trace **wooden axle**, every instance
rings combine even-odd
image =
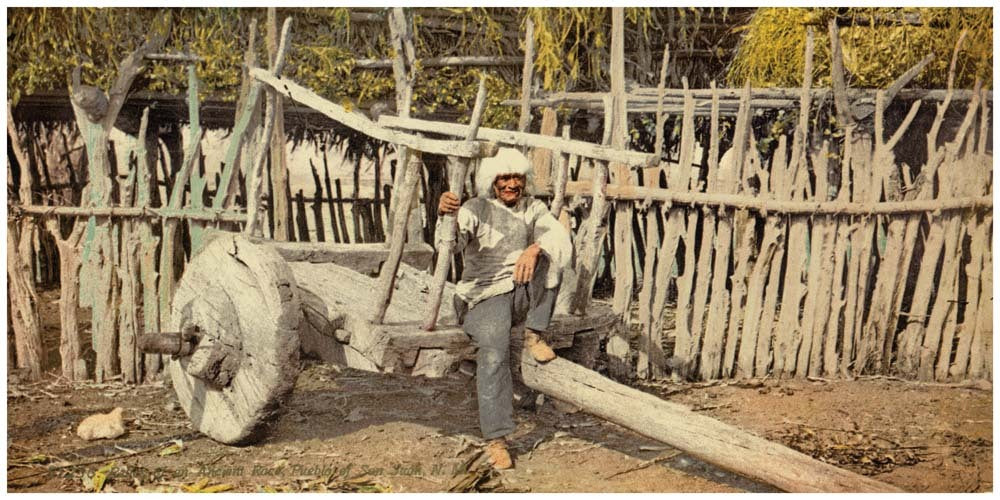
[[[145,353],[154,354],[162,354],[174,356],[186,356],[190,355],[198,344],[200,337],[200,328],[196,325],[189,325],[181,331],[177,332],[148,332],[139,336],[138,341],[139,350]]]

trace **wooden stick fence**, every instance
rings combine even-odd
[[[531,113],[522,113],[523,130],[516,132],[480,127],[473,141],[466,126],[382,115],[377,123],[347,111],[280,76],[281,51],[276,43],[270,71],[251,67],[232,140],[208,207],[202,202],[207,185],[201,159],[196,79],[190,71],[189,100],[192,134],[178,173],[157,181],[158,165],[170,172],[142,129],[124,180],[113,174],[120,167],[108,155],[108,131],[114,115],[94,120],[73,103],[87,149],[90,185],[80,207],[41,205],[30,173],[21,175],[20,204],[10,207],[7,256],[18,365],[38,374],[40,350],[33,271],[62,283],[60,367],[68,378],[87,377],[75,316],[77,303],[91,307],[96,361],[93,371],[99,380],[121,373],[129,382],[147,379],[159,369],[159,360],[135,351],[136,332],[168,327],[170,295],[184,262],[185,233],[196,250],[208,226],[239,227],[251,216],[267,218],[272,238],[337,243],[400,243],[416,234],[408,222],[413,199],[434,192],[421,175],[421,154],[441,154],[464,161],[490,155],[499,144],[540,150],[533,168],[542,169],[540,195],[551,198],[552,211],[569,227],[576,218],[577,267],[569,273],[561,302],[585,315],[599,275],[612,277],[616,310],[629,322],[637,314],[639,338],[619,336],[608,341],[609,368],[615,373],[680,379],[779,376],[854,376],[864,373],[890,373],[927,380],[992,377],[992,154],[987,150],[992,95],[985,89],[911,92],[902,88],[931,60],[927,58],[875,96],[874,128],[859,126],[850,114],[850,101],[858,95],[845,87],[836,27],[830,26],[834,60],[831,90],[811,88],[812,35],[807,36],[805,83],[801,89],[689,89],[640,89],[627,95],[617,82],[610,94],[562,96],[605,109],[605,138],[600,145],[554,135],[556,114],[545,112],[544,134],[528,133]],[[274,151],[278,115],[257,116],[262,93],[271,95],[268,108],[278,109],[279,95],[290,97],[355,130],[395,144],[401,153],[393,190],[384,190],[379,161],[370,198],[360,187],[358,163],[349,187],[333,176],[324,153],[322,167],[311,163],[312,187],[291,192],[287,174],[271,175],[271,190],[264,189],[264,154],[271,154],[271,174],[282,173],[283,151]],[[909,130],[924,103],[913,102],[897,130],[886,130],[886,109],[900,96],[939,100],[926,141],[926,161],[911,166],[896,158],[901,143],[919,141]],[[790,136],[778,135],[771,155],[758,155],[763,139],[751,128],[751,110],[761,106],[798,108],[798,124]],[[622,125],[633,100],[658,111],[656,154],[626,151]],[[155,34],[121,65],[123,71],[114,88],[126,88],[163,41]],[[813,104],[831,94],[844,140],[815,135],[811,123],[825,120]],[[681,131],[676,162],[661,162],[664,115],[677,114]],[[724,115],[735,114],[731,149],[722,152]],[[242,171],[248,171],[244,210],[234,204]],[[695,131],[701,119],[711,128],[708,144],[698,144]],[[33,150],[15,145],[14,151],[24,172]],[[169,188],[161,206],[154,206],[153,187],[159,182]],[[953,102],[964,100],[961,120],[945,120]],[[76,221],[65,238],[59,217]],[[522,95],[521,105],[554,104]],[[457,140],[426,139],[419,132],[450,136]],[[35,236],[42,220],[52,239]],[[386,271],[382,287],[391,287],[394,273]],[[53,257],[52,243],[59,249],[58,275]],[[615,57],[613,78],[624,78]],[[634,366],[630,344],[639,345]],[[110,182],[119,182],[116,198]]]

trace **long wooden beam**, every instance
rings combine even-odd
[[[606,92],[551,92],[532,99],[531,106],[549,106],[565,103],[593,102],[600,104]],[[801,88],[753,88],[750,95],[753,100],[767,99],[781,101],[790,101],[796,104],[800,101]],[[899,99],[908,100],[918,99],[931,100],[944,100],[948,90],[940,89],[901,89],[898,95]],[[655,104],[658,96],[658,87],[641,87],[632,89],[627,96],[629,101],[637,103],[648,103]],[[860,99],[874,99],[878,89],[855,89],[847,89],[847,97],[853,100]],[[726,101],[738,101],[742,88],[721,88],[718,93],[724,107]],[[683,98],[683,91],[679,89],[666,89],[664,93],[665,102],[681,102]],[[710,100],[712,96],[712,89],[691,89],[692,95],[699,100]],[[971,100],[974,94],[973,90],[954,90],[952,100]],[[832,95],[832,88],[813,88],[810,92],[813,99],[823,98]],[[521,99],[511,99],[502,101],[503,105],[521,105]],[[992,92],[989,92],[987,98],[992,101]]]
[[[326,100],[312,91],[288,79],[273,76],[266,70],[259,68],[252,68],[249,73],[255,79],[274,88],[277,92],[318,111],[331,119],[357,131],[379,140],[405,146],[411,149],[427,153],[468,158],[490,157],[495,154],[495,146],[478,141],[469,142],[463,141],[450,141],[427,139],[415,135],[403,133],[383,127],[360,114],[348,111],[343,107]]]
[[[670,445],[704,461],[791,492],[903,492],[899,488],[822,462],[777,443],[772,442],[710,417],[696,413],[689,408],[620,384],[564,359],[559,358],[540,365],[526,354],[521,360],[521,372],[526,385],[545,394],[578,406],[589,413]]]
[[[440,57],[419,59],[420,67],[474,66],[517,66],[522,64],[524,60],[524,56],[456,56],[452,57]],[[354,66],[355,69],[391,69],[393,63],[392,59],[356,59]]]
[[[236,222],[246,222],[246,213],[231,210],[203,208],[199,209],[135,207],[79,207],[57,206],[21,205],[11,205],[9,215],[17,213],[44,216],[61,216],[110,218],[119,217],[182,219],[203,221]]]
[[[888,202],[862,203],[830,201],[826,202],[788,201],[758,198],[744,195],[677,191],[668,189],[637,186],[607,185],[606,194],[607,199],[644,201],[649,200],[675,204],[720,207],[751,210],[764,214],[774,212],[790,214],[865,215],[878,215],[901,214],[970,209],[988,209],[993,207],[993,201],[991,196]],[[566,196],[588,196],[592,189],[590,182],[567,182]]]
[[[506,145],[549,149],[578,155],[582,157],[605,161],[622,163],[634,168],[652,166],[657,161],[654,156],[646,153],[620,150],[583,141],[565,139],[558,137],[481,127],[478,132],[480,138]],[[440,134],[461,137],[465,135],[467,129],[465,125],[408,118],[386,115],[381,115],[378,124],[397,129]]]

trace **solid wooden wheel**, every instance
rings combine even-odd
[[[192,259],[179,283],[172,302],[171,327],[173,331],[197,331],[197,345],[190,355],[172,357],[167,367],[180,403],[197,429],[217,441],[228,444],[249,444],[264,436],[270,423],[275,422],[282,401],[292,390],[299,372],[299,343],[298,326],[302,314],[296,285],[288,266],[273,249],[252,243],[239,234],[221,232],[210,235],[211,240]]]

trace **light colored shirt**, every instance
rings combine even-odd
[[[457,212],[458,227],[454,249],[456,253],[464,250],[464,266],[461,280],[456,287],[456,294],[471,306],[482,301],[514,290],[513,274],[516,261],[527,247],[537,242],[550,264],[548,273],[544,276],[545,288],[555,288],[559,283],[562,270],[571,264],[573,251],[570,234],[549,211],[543,202],[529,197],[523,198],[513,207],[508,207],[495,198],[476,197],[463,204]],[[444,224],[438,224],[435,236],[436,244],[441,245],[444,236]]]

